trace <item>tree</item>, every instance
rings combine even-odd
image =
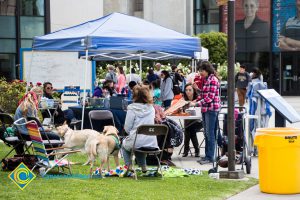
[[[209,59],[211,63],[222,64],[224,64],[227,60],[227,36],[225,33],[219,32],[210,32],[208,33],[202,33],[197,35],[201,40],[201,46],[207,48],[209,51]]]

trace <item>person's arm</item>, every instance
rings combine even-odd
[[[130,134],[130,132],[133,128],[135,119],[135,115],[133,111],[132,110],[128,110],[126,116],[125,120],[124,129],[127,134]]]
[[[280,36],[279,39],[279,47],[281,50],[288,51],[295,51],[299,48],[300,50],[300,44],[299,44],[300,42],[284,36]],[[295,43],[295,44],[292,43],[296,42]]]

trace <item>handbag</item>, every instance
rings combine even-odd
[[[2,168],[3,170],[7,170],[12,171],[17,167],[23,162],[29,169],[32,169],[35,165],[37,161],[36,156],[34,155],[24,154],[26,155],[14,155],[14,157],[10,158],[2,159],[1,164],[2,162]]]

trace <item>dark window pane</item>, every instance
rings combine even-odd
[[[21,48],[31,48],[32,46],[32,39],[22,39],[21,42]]]
[[[16,0],[5,0],[3,1],[4,0],[0,1],[0,15],[9,16],[15,16],[16,12]]]
[[[215,31],[213,32],[218,32],[219,30],[219,25],[217,24],[208,24],[206,25],[202,25],[196,26],[195,34],[206,32],[206,33],[208,32]]]
[[[22,0],[21,3],[21,15],[26,16],[44,16],[44,0]]]
[[[0,53],[16,53],[16,40],[14,39],[0,39]]]
[[[10,81],[16,78],[16,74],[15,59],[15,54],[0,54],[0,73],[1,77],[5,77],[8,81]]]
[[[20,24],[21,34],[21,38],[30,38],[30,39],[36,36],[44,35],[45,31],[44,22],[44,17],[21,17]]]
[[[16,27],[15,22],[16,24],[15,17],[13,16],[0,16],[0,38],[15,38],[16,36]]]
[[[143,11],[143,0],[135,0],[135,11]]]
[[[196,0],[194,1],[195,9],[200,9],[201,1],[202,0]]]

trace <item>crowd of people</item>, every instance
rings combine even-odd
[[[148,124],[163,123],[166,118],[162,109],[167,109],[178,101],[183,100],[187,102],[188,107],[201,107],[202,121],[198,121],[186,120],[185,126],[187,126],[185,132],[183,157],[187,157],[190,150],[190,142],[191,140],[195,151],[195,157],[200,157],[199,144],[196,133],[203,128],[205,141],[205,156],[197,161],[201,164],[207,164],[215,161],[215,149],[218,118],[218,112],[221,106],[220,93],[220,81],[215,69],[211,63],[207,61],[202,61],[197,64],[197,73],[191,82],[186,83],[186,79],[182,73],[176,69],[176,65],[172,67],[172,72],[160,69],[160,65],[158,62],[153,68],[149,70],[146,80],[142,81],[139,76],[135,76],[135,72],[133,69],[131,75],[125,75],[123,68],[119,65],[115,67],[110,64],[102,87],[96,87],[93,96],[98,97],[114,96],[119,94],[124,95],[131,99],[133,103],[128,106],[124,127],[125,132],[129,135],[124,140],[122,146],[122,151],[126,165],[131,169],[131,151],[135,134],[138,127],[142,124]],[[20,101],[14,117],[16,121],[21,118],[33,117],[38,118],[38,106],[42,96],[52,100],[53,85],[49,82],[45,82],[42,86],[34,86],[24,96]],[[245,70],[245,66],[241,65],[240,70],[236,77],[237,92],[239,97],[239,102],[242,107],[245,102],[245,96],[248,84],[252,81],[262,81],[262,76],[259,70],[254,68],[250,74]],[[136,144],[141,147],[156,148],[160,147],[156,137],[139,135]],[[55,123],[60,124],[73,118],[72,112],[69,110],[63,111],[56,109],[55,113],[51,113],[55,116]],[[172,165],[171,158],[174,146],[169,144],[164,150],[163,159],[167,164]],[[146,171],[146,154],[136,154],[137,162],[142,168],[142,171]],[[57,135],[50,130],[42,132],[42,137],[55,140],[61,139]],[[29,139],[26,127],[20,127],[20,132],[24,138]],[[43,117],[49,117],[47,113],[42,113]],[[20,154],[22,147],[19,147]]]

